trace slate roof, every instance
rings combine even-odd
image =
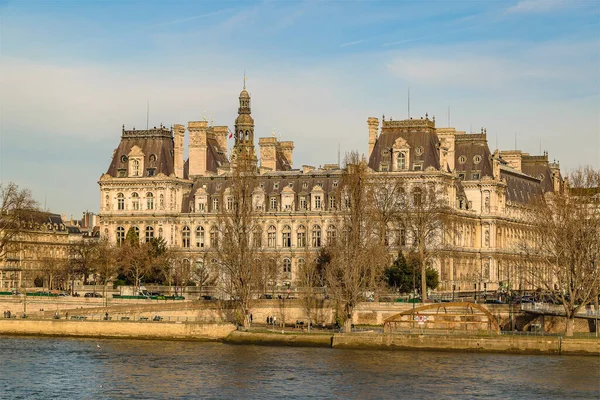
[[[493,171],[491,159],[491,154],[487,142],[485,134],[457,134],[455,137],[455,168],[457,172],[465,174],[465,180],[472,180],[472,173],[479,173],[480,178],[486,176],[493,177]],[[480,157],[480,161],[476,164],[475,160],[476,155]],[[464,163],[461,163],[461,157],[464,157]]]
[[[548,164],[547,156],[538,156],[522,155],[521,169],[525,173],[540,180],[540,184],[544,192],[550,192],[554,190],[552,176],[552,172]]]
[[[415,162],[423,161],[423,170],[431,166],[439,170],[440,169],[438,144],[439,140],[432,126],[425,127],[423,123],[432,122],[427,120],[406,120],[402,121],[384,121],[381,129],[381,133],[377,139],[374,147],[369,159],[369,167],[376,171],[380,171],[380,166],[382,162],[391,162],[391,157],[389,150],[400,136],[405,140],[410,147],[409,156],[411,165],[407,166],[409,170],[413,170],[413,166]],[[423,155],[417,155],[415,149],[422,146],[423,150]]]
[[[540,186],[538,179],[531,177],[512,168],[507,166],[502,166],[500,170],[500,177],[505,180],[507,184],[506,193],[506,199],[509,201],[524,204],[528,204],[536,198],[543,195],[542,186]]]
[[[161,172],[168,176],[174,173],[174,146],[173,135],[171,131],[164,128],[140,131],[124,131],[119,145],[115,151],[110,165],[106,173],[113,177],[118,177],[118,170],[123,169],[128,170],[128,160],[126,157],[134,146],[138,146],[144,154],[144,169],[141,176],[148,177],[148,168],[155,168],[154,176]],[[150,162],[150,155],[156,156],[156,161]]]

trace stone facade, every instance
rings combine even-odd
[[[190,260],[203,264],[210,255],[211,245],[217,238],[217,216],[220,207],[226,207],[231,166],[242,156],[256,164],[260,174],[253,196],[253,203],[262,225],[262,247],[278,263],[280,283],[294,283],[299,265],[311,257],[335,235],[336,189],[343,173],[339,166],[292,168],[293,142],[267,137],[260,138],[260,165],[254,146],[254,122],[250,110],[250,96],[244,88],[239,97],[238,115],[233,133],[224,126],[209,126],[206,121],[189,122],[187,127],[190,137],[189,160],[183,161],[183,125],[140,131],[123,129],[120,143],[114,154],[110,167],[100,178],[100,234],[113,242],[121,242],[130,228],[135,229],[143,241],[160,236],[170,245],[188,254]],[[408,186],[430,181],[443,188],[452,211],[457,234],[445,238],[447,251],[439,254],[432,265],[439,270],[441,281],[440,290],[495,290],[503,283],[510,283],[511,289],[526,289],[523,273],[511,266],[517,242],[527,231],[520,218],[522,211],[535,196],[559,189],[562,181],[558,164],[549,163],[547,155],[533,156],[517,151],[506,152],[490,151],[485,130],[473,135],[450,128],[436,128],[435,119],[423,118],[397,121],[368,117],[368,163],[373,179],[403,180]],[[391,254],[410,247],[411,238],[392,225],[386,238]],[[236,139],[230,157],[227,152],[226,139],[228,134]]]

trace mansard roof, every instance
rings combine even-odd
[[[491,154],[487,143],[486,134],[457,134],[455,137],[455,169],[460,173],[469,174],[464,178],[469,181],[472,173],[479,173],[481,178],[485,176],[493,177],[493,171],[491,159]]]
[[[144,155],[144,169],[141,176],[148,177],[148,168],[155,168],[154,175],[162,173],[168,176],[174,173],[174,144],[172,131],[168,129],[161,127],[157,129],[143,130],[123,130],[120,143],[114,152],[112,160],[106,173],[113,177],[118,177],[118,170],[123,169],[128,170],[128,155],[134,146],[139,147]],[[155,161],[149,161],[152,154]]]
[[[438,145],[439,140],[435,132],[434,123],[428,119],[414,120],[413,119],[400,121],[383,121],[381,129],[381,133],[377,139],[373,150],[369,159],[369,167],[375,171],[379,171],[381,162],[390,161],[390,157],[389,149],[393,147],[395,141],[400,137],[404,139],[410,148],[409,152],[409,156],[411,163],[423,161],[423,170],[430,167],[440,170]],[[422,147],[423,151],[419,156],[416,151],[417,147]]]
[[[538,179],[516,170],[509,166],[501,166],[500,171],[500,177],[505,180],[507,184],[506,191],[506,199],[509,201],[524,204],[529,204],[544,193]]]
[[[521,162],[521,168],[524,173],[540,180],[540,184],[544,192],[552,192],[554,189],[553,181],[552,179],[553,175],[548,163],[548,158],[546,154],[539,156],[532,156],[527,154],[523,154]]]

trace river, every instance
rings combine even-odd
[[[418,399],[494,398],[511,399],[600,399],[600,357],[535,356],[499,354],[455,353],[414,351],[369,351],[308,348],[243,346],[195,342],[14,337],[0,337],[0,399],[38,399],[57,398],[80,399],[254,399],[258,398],[299,399]]]

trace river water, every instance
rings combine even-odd
[[[305,399],[309,398],[348,399],[454,399],[458,398],[547,399],[600,399],[600,357],[546,356],[408,351],[370,351],[311,348],[265,347],[192,342],[13,337],[0,337],[0,399],[7,399],[192,399],[196,398],[217,399]]]

